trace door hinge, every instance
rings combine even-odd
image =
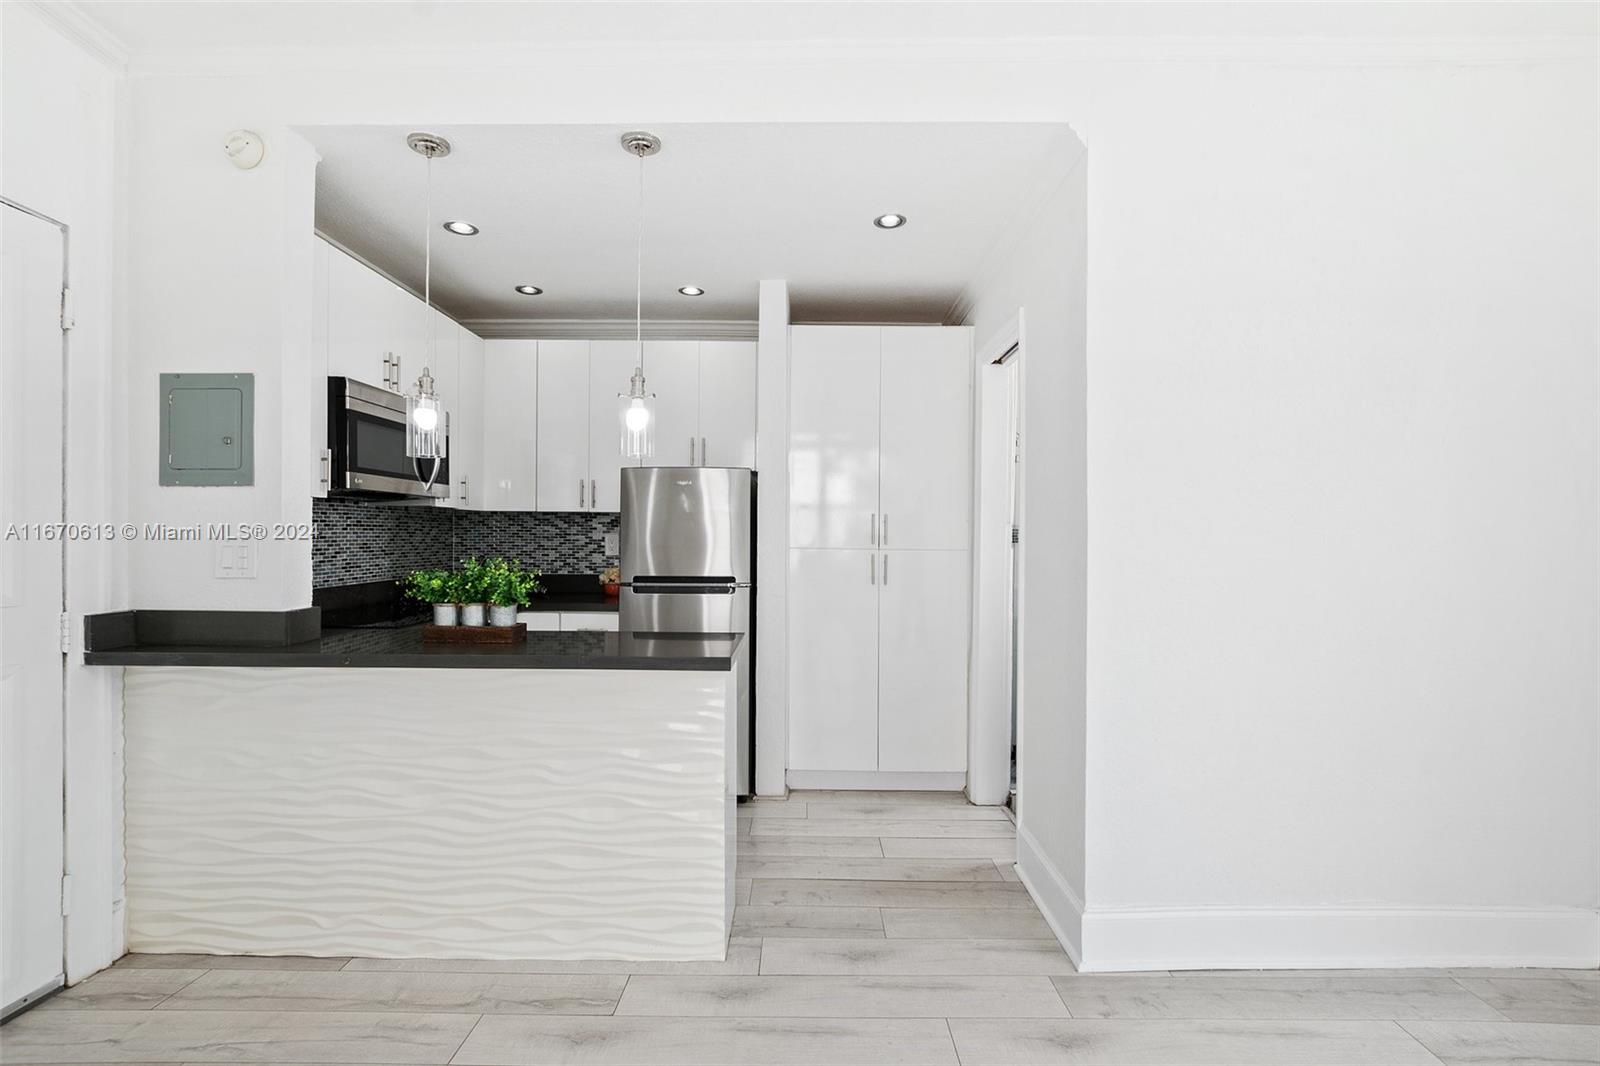
[[[75,325],[75,318],[73,305],[72,290],[64,286],[61,291],[60,327],[64,332],[73,329]]]
[[[72,879],[71,875],[63,875],[61,882],[61,916],[69,916],[71,908],[70,903],[71,899]]]
[[[1018,544],[1020,540],[1020,527],[1012,526],[1010,533],[1011,544]]]
[[[60,612],[58,620],[60,652],[67,655],[71,650],[71,617],[69,612]]]

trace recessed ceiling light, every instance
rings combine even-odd
[[[895,213],[888,213],[877,217],[872,221],[875,226],[882,229],[895,229],[904,225],[907,220],[906,216]]]
[[[459,235],[474,235],[480,232],[478,227],[468,222],[462,221],[446,221],[443,226],[448,232]]]
[[[539,287],[531,285],[517,285],[514,290],[520,294],[531,296],[543,294],[544,290]]]
[[[692,285],[688,285],[676,289],[682,295],[692,297],[704,295],[705,289]]]

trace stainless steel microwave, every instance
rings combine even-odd
[[[434,461],[414,460],[406,456],[406,399],[400,394],[346,377],[329,377],[328,386],[329,495],[391,497],[448,498],[450,491],[448,457],[440,460],[437,476],[428,484]],[[448,442],[448,421],[446,417],[446,438]]]

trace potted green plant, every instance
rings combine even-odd
[[[460,609],[461,624],[468,626],[481,626],[485,624],[486,601],[489,590],[489,577],[487,568],[474,557],[461,561],[461,568],[454,576],[456,580],[456,599]]]
[[[434,625],[453,626],[457,624],[456,583],[454,574],[444,569],[414,570],[400,581],[403,591],[410,598],[432,606]]]
[[[490,624],[497,626],[513,626],[517,624],[517,607],[529,605],[532,592],[542,591],[538,578],[540,573],[537,569],[525,570],[519,561],[508,561],[502,558],[494,558],[484,565],[487,578],[487,597],[490,607]]]

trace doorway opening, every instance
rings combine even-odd
[[[968,795],[975,804],[1015,806],[1018,792],[1018,757],[1025,723],[1022,677],[1022,641],[1024,581],[1023,418],[1024,361],[1023,314],[1021,310],[1006,326],[978,346],[975,363],[973,599],[969,701],[970,714]]]

